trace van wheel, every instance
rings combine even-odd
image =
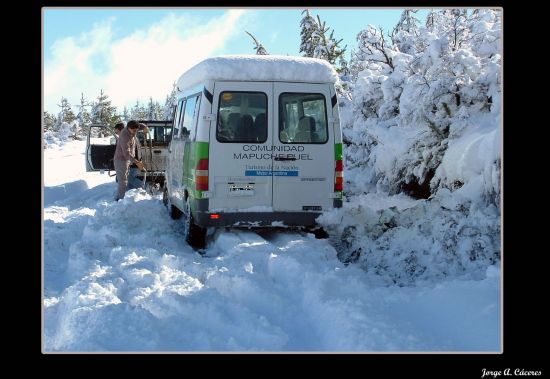
[[[206,241],[206,235],[207,229],[199,226],[195,224],[193,216],[191,212],[189,202],[186,202],[186,211],[184,214],[184,234],[186,242],[191,246],[195,248],[204,248]]]
[[[168,195],[168,192],[166,186],[163,192],[163,203],[166,207],[171,218],[175,220],[180,219],[183,213],[176,207],[172,205]]]
[[[163,190],[163,196],[162,201],[165,206],[168,207],[168,191],[166,187],[164,187]]]

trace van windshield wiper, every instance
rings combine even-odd
[[[294,161],[297,159],[294,157],[287,157],[277,156],[273,159],[276,161]]]

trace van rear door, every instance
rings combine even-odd
[[[273,114],[274,120],[272,127],[274,159],[273,164],[273,211],[324,211],[333,208],[334,177],[335,167],[334,134],[332,119],[332,111],[330,89],[328,84],[274,83],[274,98],[277,108]]]
[[[216,114],[216,127],[210,128],[209,170],[211,195],[209,201],[209,211],[223,210],[229,212],[234,211],[267,212],[272,211],[272,151],[273,139],[268,130],[268,120],[273,113],[273,104],[272,100],[273,82],[216,82],[214,87],[213,110]]]

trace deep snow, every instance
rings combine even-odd
[[[404,287],[388,284],[353,264],[345,265],[337,259],[337,253],[330,240],[316,240],[313,235],[294,231],[261,232],[230,230],[219,230],[210,235],[204,256],[184,243],[181,221],[170,220],[159,195],[152,196],[142,190],[130,190],[123,201],[113,202],[116,189],[114,178],[96,173],[84,173],[84,141],[75,141],[44,150],[44,294],[43,298],[44,336],[43,343],[45,352],[98,351],[339,351],[359,352],[402,351],[442,352],[473,351],[501,352],[501,281],[499,264],[489,266],[481,279],[435,279]],[[412,206],[415,201],[399,196],[378,199],[380,209],[396,205],[400,210]]]

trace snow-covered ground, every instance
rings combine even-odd
[[[45,352],[70,351],[341,351],[354,352],[403,351],[442,352],[470,351],[501,352],[501,282],[499,265],[488,266],[482,279],[439,279],[402,287],[375,280],[357,265],[340,263],[330,240],[316,240],[313,235],[299,232],[260,232],[233,230],[219,230],[209,236],[205,254],[201,255],[184,242],[181,221],[171,220],[163,206],[160,195],[152,196],[141,190],[130,190],[123,201],[114,202],[116,187],[114,178],[104,174],[84,172],[84,141],[73,141],[60,148],[55,146],[44,150],[44,295],[43,299],[44,347]],[[395,206],[400,209],[409,207],[413,201],[404,197],[380,198],[367,194],[383,208]]]

